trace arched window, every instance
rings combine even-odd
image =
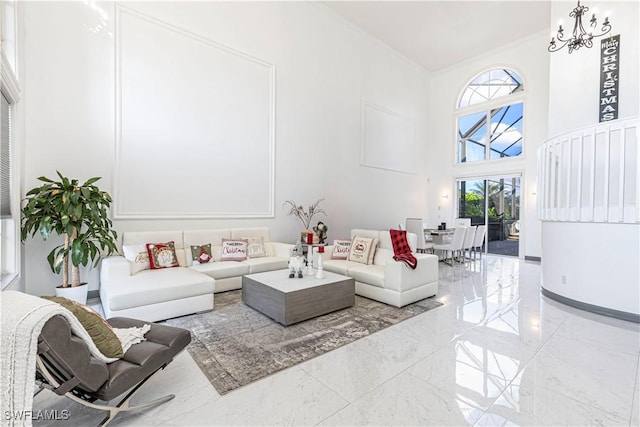
[[[523,134],[523,102],[514,102],[515,97],[525,89],[519,75],[511,70],[502,68],[489,70],[478,75],[465,88],[458,102],[459,113],[457,118],[458,148],[457,163],[463,163],[520,156],[522,152]]]

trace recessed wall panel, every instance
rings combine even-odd
[[[274,69],[272,65],[184,30],[118,6],[116,44],[116,106],[117,140],[114,203],[117,218],[228,217],[273,217],[274,147]]]
[[[415,173],[415,131],[414,120],[385,108],[368,103],[363,103],[363,129],[361,151],[361,165],[407,173]]]

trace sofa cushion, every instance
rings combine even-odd
[[[151,231],[147,232],[124,232],[122,238],[122,245],[139,244],[144,244],[152,242],[159,242],[174,241],[177,249],[183,247],[181,246],[183,237],[182,231]]]
[[[349,276],[355,279],[356,281],[383,288],[385,281],[385,270],[384,266],[380,265],[360,265],[349,268]]]
[[[284,258],[274,257],[262,257],[258,258],[250,258],[245,261],[249,266],[249,274],[289,268],[288,267],[288,260]]]
[[[271,257],[276,256],[276,251],[274,248],[274,242],[269,242],[265,241],[264,244],[265,249],[265,253],[267,257]],[[282,245],[282,243],[275,242],[275,245]],[[288,261],[288,256],[287,259]]]
[[[356,236],[368,237],[374,239],[379,239],[380,237],[380,233],[378,230],[358,229],[352,229],[351,232],[351,239]]]
[[[113,280],[108,287],[100,291],[107,295],[107,301],[102,300],[103,304],[109,304],[110,311],[121,310],[197,296],[213,293],[215,281],[207,276],[185,267],[178,267],[155,270],[148,270],[142,271],[121,281]]]
[[[228,229],[215,229],[213,230],[184,230],[184,243],[187,248],[192,245],[202,245],[210,243],[213,246],[222,246],[222,239],[231,239],[231,231]]]
[[[197,272],[206,274],[206,275],[215,279],[221,279],[249,274],[249,265],[247,262],[227,261],[219,261],[192,266],[191,269]]]
[[[389,230],[380,231],[380,242],[379,247],[382,248],[389,249],[393,250],[393,247]],[[411,247],[411,252],[416,252],[417,244],[417,236],[415,233],[411,233],[407,232],[406,236],[410,249]]]
[[[394,252],[390,249],[380,248],[380,247],[376,249],[376,250],[373,262],[373,264],[378,265],[385,266],[386,262],[393,259]]]
[[[262,237],[264,242],[270,241],[269,231],[269,227],[247,227],[243,228],[234,228],[230,229],[231,233],[231,238],[235,239],[239,239],[244,238],[244,236]]]
[[[349,275],[348,273],[349,269],[353,267],[363,265],[352,261],[344,260],[327,260],[323,259],[323,268],[328,271],[344,275]]]

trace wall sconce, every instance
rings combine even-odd
[[[559,26],[556,37],[552,37],[548,49],[549,52],[555,52],[561,50],[564,46],[568,46],[569,54],[584,46],[590,49],[593,45],[592,39],[595,37],[601,37],[611,31],[611,24],[606,16],[599,34],[587,33],[583,26],[582,17],[589,9],[589,7],[580,5],[580,1],[578,1],[577,6],[568,16],[575,19],[571,38],[567,39],[564,38],[564,30],[561,24]],[[597,20],[594,13],[589,21],[591,30],[596,28],[597,24]]]

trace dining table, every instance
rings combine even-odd
[[[454,234],[455,229],[451,228],[443,230],[433,229],[424,229],[424,232],[426,240],[431,240],[435,244],[442,244],[446,242],[450,236]]]

